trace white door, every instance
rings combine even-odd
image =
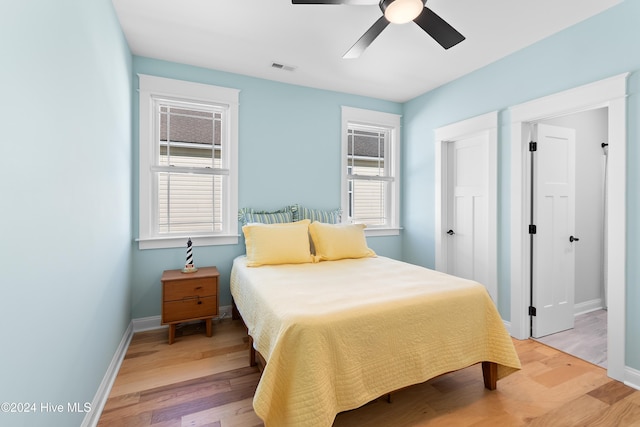
[[[489,224],[489,172],[489,143],[486,133],[472,136],[447,143],[447,178],[448,198],[447,219],[444,224],[447,235],[447,253],[446,272],[461,277],[474,280],[486,286],[492,298],[496,302],[497,290],[490,275]]]
[[[540,337],[573,328],[574,322],[575,250],[576,242],[571,240],[575,237],[575,130],[551,125],[537,124],[537,149],[534,153],[533,180],[534,185],[533,196],[533,222],[536,226],[536,232],[533,239],[533,305],[536,309],[536,314],[533,318],[533,337]]]

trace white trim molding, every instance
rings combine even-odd
[[[388,129],[389,133],[388,144],[389,150],[384,153],[385,161],[388,165],[387,177],[389,184],[388,201],[385,205],[386,224],[378,226],[370,225],[365,229],[365,237],[399,235],[401,230],[400,223],[400,192],[401,167],[400,163],[401,143],[401,115],[371,110],[342,106],[341,112],[341,207],[343,214],[343,222],[349,215],[349,196],[348,183],[350,179],[348,173],[348,131],[350,126],[360,125]],[[375,176],[376,180],[381,178]]]
[[[188,238],[193,238],[195,246],[237,244],[238,240],[238,191],[239,89],[229,88],[142,74],[138,74],[139,82],[139,227],[139,236],[136,241],[140,250],[177,247],[182,247]],[[157,129],[158,99],[164,99],[164,102],[182,103],[188,105],[202,104],[203,108],[217,108],[225,112],[221,139],[223,155],[218,173],[226,175],[222,189],[222,230],[218,232],[161,233],[158,226],[158,190],[155,170],[159,153]]]
[[[607,181],[608,207],[608,267],[607,271],[608,285],[608,375],[613,378],[622,381],[625,375],[626,277],[626,156],[627,145],[626,130],[626,98],[628,72],[616,76],[511,107],[511,226],[510,230],[511,268],[511,312],[512,336],[521,339],[529,337],[529,262],[528,227],[529,193],[527,151],[526,147],[529,141],[531,124],[538,121],[602,107],[608,107],[609,176]]]
[[[626,371],[624,384],[635,389],[640,390],[640,371],[629,367],[626,367],[625,371]]]
[[[503,324],[508,333],[511,335],[511,322],[507,321],[503,319],[502,318]]]
[[[161,324],[161,315],[156,316],[148,316],[150,317],[132,319],[131,321],[134,333],[165,328],[169,326]]]
[[[91,411],[87,412],[80,427],[93,427],[97,426],[99,420],[109,395],[127,351],[134,333],[165,328],[161,323],[161,315],[142,318],[132,319],[126,330],[98,389],[91,404]],[[231,318],[232,312],[232,306],[219,306],[219,316],[213,320]]]
[[[585,302],[579,303],[574,304],[574,316],[585,314],[595,311],[604,309],[603,303],[601,298],[596,298],[598,299],[590,300]]]
[[[133,333],[141,332],[146,331],[167,328],[168,326],[161,324],[161,315],[155,315],[157,316],[152,316],[141,318],[132,319],[132,323]],[[218,320],[226,318],[231,318],[232,312],[232,308],[231,304],[226,306],[220,306],[218,312],[218,317],[214,317],[214,320]]]
[[[109,395],[129,346],[131,340],[133,336],[133,323],[131,322],[125,331],[119,345],[116,350],[112,359],[93,399],[91,403],[91,410],[87,412],[80,427],[93,427],[97,426],[99,420]]]

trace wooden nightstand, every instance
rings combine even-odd
[[[199,267],[195,273],[184,273],[180,270],[164,270],[161,280],[162,284],[162,325],[169,324],[169,344],[174,343],[176,324],[184,322],[204,319],[206,323],[206,333],[208,337],[212,336],[212,318],[218,315],[218,291],[219,273],[216,267]]]

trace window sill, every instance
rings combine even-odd
[[[134,239],[138,244],[138,250],[171,248],[185,247],[189,238],[191,238],[193,246],[233,245],[238,243],[239,235],[218,235],[214,236],[210,235],[208,236],[177,236],[165,237],[143,238]]]
[[[396,236],[400,234],[401,227],[396,228],[365,228],[364,232],[366,237],[390,236]]]

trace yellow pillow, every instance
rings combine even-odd
[[[348,258],[357,258],[372,257],[376,256],[375,252],[368,247],[364,233],[365,224],[331,224],[314,221],[309,227],[309,231],[315,248],[315,261],[332,260],[336,260]]]
[[[245,238],[247,266],[253,267],[263,265],[308,263],[313,261],[310,251],[310,247],[308,231],[310,219],[291,223],[267,224],[255,223],[246,225],[242,227]]]

